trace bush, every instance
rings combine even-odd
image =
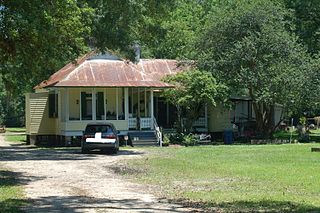
[[[163,138],[162,146],[169,146],[170,142],[169,137],[166,135],[164,135]]]
[[[184,136],[183,145],[188,146],[194,146],[198,144],[198,141],[193,134],[189,134],[189,135]]]
[[[183,144],[184,138],[184,134],[182,133],[176,133],[174,134],[170,134],[168,138],[171,145],[172,144],[179,144],[179,145]]]

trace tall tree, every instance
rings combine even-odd
[[[212,16],[207,25],[207,29],[202,38],[199,47],[201,54],[199,62],[200,67],[211,72],[217,77],[219,81],[225,82],[232,89],[233,93],[244,90],[253,100],[253,106],[259,134],[266,137],[270,136],[275,127],[273,114],[275,104],[281,104],[285,107],[293,105],[291,101],[298,97],[299,93],[304,81],[303,77],[305,73],[309,59],[303,48],[299,45],[295,36],[289,32],[290,24],[286,19],[291,14],[279,4],[274,4],[269,1],[243,1],[236,1],[232,7],[225,8]]]
[[[175,1],[166,0],[162,1],[154,0],[120,0],[122,1],[114,0],[94,0],[91,4],[96,10],[95,20],[93,32],[94,38],[94,45],[101,50],[112,50],[126,58],[132,59],[134,58],[132,49],[135,43],[139,44],[147,49],[146,44],[157,45],[159,39],[161,39],[163,32],[160,22],[172,8],[175,8]],[[148,56],[152,56],[151,52]]]
[[[26,72],[29,79],[31,72],[43,78],[62,65],[67,61],[75,58],[80,54],[87,50],[85,39],[90,35],[90,20],[89,18],[93,11],[84,3],[79,3],[74,0],[40,1],[41,0],[23,1],[16,0],[8,1],[0,0],[0,51],[1,73],[5,73],[12,72],[9,67],[15,67],[20,77]]]
[[[5,113],[8,118],[22,110],[16,110],[17,106],[24,106],[23,101],[23,95],[25,91],[30,91],[32,87],[47,77],[62,66],[67,62],[74,59],[81,54],[87,51],[86,40],[90,35],[91,28],[90,26],[93,15],[93,9],[89,7],[85,1],[66,0],[46,1],[35,0],[29,1],[12,0],[8,1],[4,0],[0,0],[0,76],[2,79],[1,83],[4,87],[4,94],[6,101],[5,110],[0,113]]]
[[[320,50],[320,1],[316,0],[307,0],[303,1],[299,0],[283,0],[288,9],[292,9],[294,16],[293,18],[295,26],[295,31],[301,40],[307,47],[310,53],[317,54]]]

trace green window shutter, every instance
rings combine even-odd
[[[57,117],[56,106],[57,106],[56,99],[56,94],[49,94],[48,98],[49,104],[48,103],[49,107],[49,118],[53,118]]]
[[[81,111],[82,119],[86,117],[87,110],[86,107],[86,94],[85,92],[81,92]]]

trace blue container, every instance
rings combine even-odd
[[[224,143],[227,144],[232,144],[233,142],[233,131],[231,129],[228,129],[224,130]]]

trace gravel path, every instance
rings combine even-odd
[[[80,154],[80,149],[37,149],[19,144],[10,144],[4,141],[4,136],[0,136],[0,162],[6,167],[15,172],[21,184],[25,185],[25,193],[30,203],[24,211],[28,212],[68,212],[72,213],[79,212],[188,212],[193,211],[179,205],[167,203],[166,201],[158,199],[148,191],[147,187],[142,185],[132,183],[119,176],[112,172],[111,167],[120,162],[140,157],[144,154],[137,151],[120,151],[118,155],[90,154]]]

